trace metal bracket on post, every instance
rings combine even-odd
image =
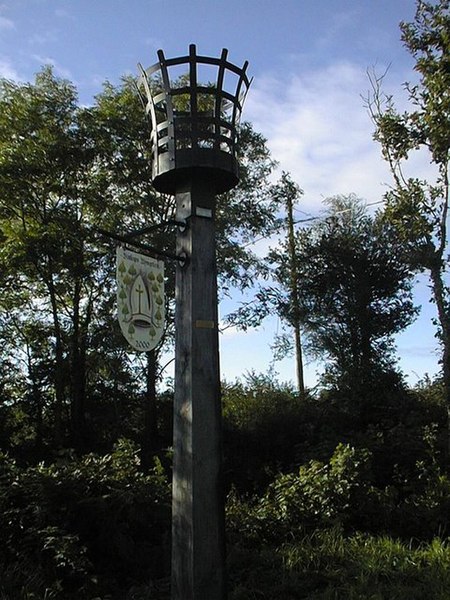
[[[212,219],[213,217],[213,213],[212,209],[208,208],[205,208],[197,206],[195,210],[195,212],[196,216],[204,218]]]
[[[136,236],[136,232],[134,232],[130,235],[121,235],[110,232],[101,228],[94,228],[96,232],[101,235],[120,242],[127,245],[137,248],[146,252],[151,256],[166,258],[178,261],[181,266],[184,266],[188,260],[188,257],[184,254],[175,254],[159,250],[153,247],[131,240]]]
[[[181,268],[186,267],[189,263],[189,259],[186,253],[184,252],[183,252],[178,255],[178,262]]]
[[[184,233],[186,231],[188,224],[186,219],[184,219],[180,221],[177,221],[178,226],[178,230],[180,233]]]
[[[150,226],[145,227],[128,233],[123,236],[131,239],[156,231],[164,227],[169,225],[173,226],[177,226],[183,232],[187,226],[186,220],[169,219],[169,220]]]

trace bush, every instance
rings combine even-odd
[[[16,594],[19,589],[24,588],[24,592],[63,600],[91,598],[102,593],[121,590],[118,598],[123,599],[125,590],[134,583],[165,576],[164,560],[170,523],[170,489],[158,463],[148,476],[140,472],[136,449],[128,441],[122,440],[113,453],[105,456],[88,455],[77,461],[63,459],[57,464],[30,467],[23,470],[3,456],[0,461],[0,565],[11,573],[28,572],[30,578],[9,581],[7,590],[3,579],[0,586],[3,595]]]
[[[294,448],[308,437],[311,427],[307,422],[309,411],[306,402],[301,402],[291,387],[277,383],[265,377],[252,375],[247,383],[223,384],[224,443],[226,487],[234,486],[242,492],[262,492],[278,471],[288,471],[298,465]]]
[[[382,493],[371,485],[370,456],[367,450],[354,448],[340,443],[328,463],[313,461],[301,467],[297,473],[280,474],[270,486],[262,497],[251,500],[243,500],[234,492],[230,495],[227,507],[227,512],[231,535],[235,534],[240,540],[244,536],[248,543],[272,542],[276,540],[287,540],[314,529],[338,525],[352,530],[373,525],[371,521],[379,523],[383,511],[390,510],[389,495]]]

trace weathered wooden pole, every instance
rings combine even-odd
[[[172,596],[173,600],[196,599],[224,600],[225,596],[225,571],[224,514],[221,469],[221,417],[215,244],[214,221],[215,197],[210,185],[197,182],[177,190],[177,218],[186,218],[187,226],[184,232],[178,234],[178,252],[188,256],[186,264],[177,268],[176,295],[176,356],[175,379],[172,538]]]
[[[290,293],[293,310],[293,322],[296,365],[297,382],[300,399],[305,399],[304,371],[303,366],[303,355],[300,322],[300,313],[298,293],[298,272],[296,264],[296,247],[293,210],[293,198],[289,190],[287,190],[286,202],[288,233],[288,247],[290,267]]]
[[[197,56],[195,46],[191,44],[188,56],[167,60],[162,51],[158,52],[159,62],[141,73],[139,84],[146,109],[152,120],[151,136],[153,185],[158,191],[176,195],[176,220],[185,224],[177,233],[177,255],[184,257],[176,269],[176,324],[172,535],[172,600],[226,600],[225,566],[224,507],[221,471],[221,413],[218,334],[217,285],[215,238],[215,195],[231,190],[238,182],[238,167],[235,154],[237,131],[243,100],[250,83],[246,74],[247,63],[240,69],[227,61],[227,50],[223,50],[220,58]],[[212,67],[215,74],[212,81],[198,82],[198,65]],[[170,67],[186,65],[186,76],[181,79],[170,79]],[[226,73],[234,83],[231,90],[224,87]]]

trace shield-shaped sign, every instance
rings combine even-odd
[[[122,332],[125,337],[132,347],[140,351],[149,351],[156,347],[162,336],[164,324],[164,262],[129,250],[122,247],[117,247],[117,296],[118,318]]]

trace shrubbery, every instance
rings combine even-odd
[[[112,454],[104,456],[88,455],[76,461],[63,456],[58,463],[22,469],[4,456],[1,457],[0,522],[0,569],[4,572],[0,582],[0,599],[39,598],[68,600],[110,596],[123,600],[127,590],[135,583],[148,582],[149,578],[160,578],[166,574],[170,523],[170,489],[158,463],[149,475],[143,475],[139,470],[137,451],[128,441],[122,439]]]
[[[316,529],[336,526],[353,530],[359,525],[365,525],[363,520],[380,507],[382,494],[370,484],[370,455],[367,450],[360,450],[340,444],[328,463],[313,461],[301,467],[297,472],[279,475],[268,487],[263,496],[248,500],[242,500],[235,492],[230,495],[228,506],[229,531],[234,532],[239,540],[248,544],[271,543],[292,540]]]
[[[256,376],[245,383],[225,386],[224,401],[226,475],[228,480],[227,523],[230,600],[299,598],[323,600],[329,598],[425,598],[427,588],[432,598],[445,598],[449,552],[446,540],[450,532],[450,482],[445,466],[442,408],[437,387],[402,392],[397,406],[391,393],[380,394],[369,416],[351,423],[351,406],[332,390],[300,401],[292,389]],[[168,600],[170,561],[170,454],[165,453],[167,475],[158,458],[148,475],[141,471],[139,447],[122,439],[111,454],[77,457],[68,450],[50,463],[24,466],[1,454],[0,464],[0,600]]]
[[[279,475],[262,496],[242,497],[234,490],[230,495],[227,508],[227,521],[230,545],[229,568],[232,585],[230,600],[254,598],[265,600],[305,598],[309,600],[354,599],[392,600],[447,599],[450,580],[450,547],[448,543],[448,516],[450,512],[450,482],[439,466],[433,452],[433,432],[425,431],[431,449],[428,459],[416,463],[416,479],[379,489],[373,483],[371,465],[373,458],[368,450],[339,444],[328,463],[313,461],[301,467],[298,472]]]
[[[432,456],[428,460],[417,461],[415,476],[381,488],[374,484],[372,469],[373,458],[367,449],[358,449],[347,445],[339,444],[328,462],[311,461],[296,472],[279,474],[262,495],[243,497],[234,489],[229,496],[228,507],[229,530],[233,539],[249,545],[287,541],[315,530],[338,526],[346,535],[358,532],[381,535],[393,535],[405,541],[430,541],[435,537],[445,538],[450,535],[450,480]]]
[[[311,443],[316,411],[309,400],[301,402],[291,386],[281,385],[269,378],[251,374],[244,383],[224,384],[223,391],[225,473],[227,487],[234,486],[245,492],[261,492],[273,479],[278,472],[291,471],[299,462],[297,449]]]

